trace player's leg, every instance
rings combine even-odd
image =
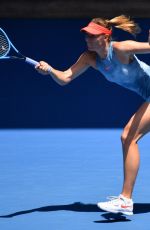
[[[144,135],[148,132],[150,131],[150,104],[148,103],[144,103],[139,109],[132,117],[126,126],[123,132],[122,137],[122,141],[124,157],[124,181],[122,193],[120,196],[114,198],[107,202],[102,202],[98,203],[98,207],[99,207],[104,210],[111,212],[116,213],[120,212],[128,215],[132,215],[133,213],[133,202],[131,198],[132,193],[139,166],[139,152],[137,144],[137,141]]]
[[[131,198],[132,196],[133,189],[138,171],[139,167],[140,159],[138,145],[137,143],[140,138],[150,131],[150,103],[144,103],[139,109],[132,117],[124,129],[121,139],[122,139],[123,154],[124,164],[124,181],[123,185],[122,194],[123,195],[128,198]]]

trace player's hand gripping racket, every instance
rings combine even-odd
[[[30,64],[34,66],[35,66],[39,63],[38,62],[32,59],[21,54],[15,47],[10,40],[7,35],[1,27],[0,29],[0,59],[19,59],[25,61],[25,62]],[[50,69],[47,71],[50,72]]]

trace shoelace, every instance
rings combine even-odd
[[[118,196],[109,196],[106,198],[110,201],[107,202],[112,203],[113,203],[117,201],[118,200],[124,200],[120,198],[122,197]]]

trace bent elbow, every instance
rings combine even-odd
[[[69,78],[64,78],[66,79],[62,79],[64,80],[60,82],[60,84],[61,86],[65,86],[69,84],[71,81],[71,79]]]

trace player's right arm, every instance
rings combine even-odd
[[[78,60],[77,60],[75,64],[74,64],[69,68],[67,70],[63,71],[58,70],[52,67],[47,63],[43,61],[40,61],[36,68],[38,72],[44,75],[48,75],[50,74],[53,79],[57,83],[62,86],[67,84],[87,70],[90,66],[93,66],[94,68],[94,55],[87,51],[82,54],[81,55]],[[47,70],[51,69],[50,70],[50,71]]]

